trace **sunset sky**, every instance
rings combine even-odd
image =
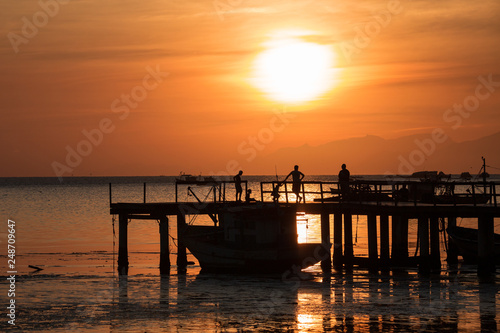
[[[246,174],[273,174],[274,170],[259,168],[258,159],[281,148],[323,144],[336,140],[373,135],[389,139],[441,129],[454,141],[474,140],[500,131],[500,2],[496,0],[471,1],[238,1],[234,0],[170,1],[23,0],[0,2],[0,115],[1,176],[176,175],[183,171],[189,174],[231,172],[244,164]],[[319,165],[312,173],[325,174],[329,168]],[[275,161],[281,170],[292,168]],[[453,105],[464,105],[460,114]]]

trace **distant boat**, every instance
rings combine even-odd
[[[181,172],[177,178],[176,177],[176,181],[181,182],[194,182],[199,180],[199,177],[191,175],[192,174],[186,174],[182,172]]]
[[[182,173],[176,178],[176,182],[180,184],[200,184],[204,183],[206,184],[217,183],[218,181],[217,179],[212,176],[194,176],[190,174],[186,174]]]
[[[313,265],[319,261],[318,254],[324,253],[321,243],[315,243],[299,244],[297,234],[296,210],[291,208],[247,206],[241,205],[219,213],[219,226],[187,226],[183,234],[183,240],[186,246],[199,262],[203,272],[268,273],[282,273],[294,266],[303,268]]]
[[[470,180],[472,179],[472,175],[468,172],[462,172],[460,176],[460,179],[466,180]]]
[[[447,232],[453,242],[456,246],[460,254],[463,258],[465,263],[477,263],[478,245],[478,230],[476,229],[461,227],[448,227]],[[496,263],[500,263],[500,234],[494,234],[494,255]]]
[[[384,201],[391,201],[393,200],[388,194],[384,193],[379,193],[374,190],[371,185],[367,184],[363,184],[352,182],[349,192],[345,198],[342,198],[346,201],[373,201],[377,202]],[[330,191],[333,196],[329,197],[321,198],[315,198],[314,201],[317,202],[337,202],[342,200],[341,189],[331,188]]]
[[[479,177],[482,178],[486,178],[490,177],[489,173],[485,172],[481,172],[483,173],[480,173]]]
[[[439,180],[439,176],[438,171],[417,171],[419,172],[415,172],[409,177],[412,178],[418,178],[422,180],[428,180],[435,181]]]

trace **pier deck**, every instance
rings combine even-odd
[[[295,198],[286,184],[279,194],[286,195],[278,202],[272,202],[270,194],[277,182],[261,183],[261,202],[242,203],[226,200],[225,196],[226,188],[224,182],[213,182],[213,200],[209,202],[179,202],[176,195],[176,202],[134,203],[119,202],[112,203],[111,188],[110,184],[110,214],[119,215],[119,242],[118,269],[121,274],[128,274],[127,225],[129,220],[138,219],[151,219],[160,221],[160,273],[168,273],[170,269],[168,230],[169,216],[175,216],[177,220],[177,231],[185,225],[186,215],[209,215],[216,222],[215,216],[221,211],[240,206],[253,207],[294,207],[298,213],[321,215],[321,241],[328,250],[328,258],[322,261],[323,271],[330,271],[332,264],[337,269],[360,265],[376,270],[399,266],[417,265],[422,273],[441,268],[439,226],[439,221],[445,220],[448,226],[455,226],[457,217],[477,219],[478,233],[478,275],[491,275],[496,269],[494,261],[494,219],[500,217],[500,209],[498,205],[496,189],[500,184],[479,182],[475,183],[464,183],[473,188],[469,193],[453,193],[448,203],[441,203],[433,197],[422,200],[416,194],[404,201],[399,200],[393,195],[404,186],[415,186],[416,182],[355,182],[356,188],[370,188],[370,193],[377,193],[376,200],[362,200],[363,196],[358,196],[356,200],[339,198],[335,201],[329,201],[340,187],[336,182],[319,182],[303,183],[301,193],[309,202],[296,203],[290,199]],[[353,253],[353,233],[352,218],[356,215],[365,215],[367,220],[368,242],[368,257],[355,257]],[[408,253],[408,222],[411,218],[418,221],[419,256],[410,257]],[[177,263],[178,269],[185,269],[187,263],[186,250],[178,233],[178,252]],[[457,249],[450,244],[447,259],[449,263],[457,262]],[[330,215],[333,215],[333,256],[330,250],[331,246]],[[479,196],[486,194],[490,197],[484,204]],[[308,185],[319,187],[319,191],[306,189]],[[389,197],[389,200],[377,200],[381,197]],[[483,193],[478,194],[478,188],[483,189]],[[469,198],[465,204],[463,198]]]

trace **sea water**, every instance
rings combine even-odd
[[[496,315],[500,300],[500,295],[496,282],[499,276],[488,282],[479,281],[475,267],[461,264],[450,268],[443,259],[441,272],[421,276],[414,267],[376,274],[356,269],[351,273],[333,271],[332,275],[324,275],[319,266],[310,267],[298,276],[280,275],[220,275],[200,274],[200,268],[194,257],[188,254],[188,260],[193,262],[184,274],[178,274],[174,265],[169,275],[159,275],[159,235],[158,222],[153,220],[132,220],[129,224],[129,276],[118,276],[116,269],[118,228],[116,218],[109,214],[110,197],[113,202],[143,202],[145,191],[147,203],[175,201],[175,177],[113,177],[109,178],[65,178],[62,182],[49,178],[0,178],[0,239],[1,253],[0,290],[3,313],[0,320],[0,330],[34,331],[131,332],[233,332],[246,331],[337,332],[360,331],[391,332],[443,332],[496,331],[500,318]],[[318,242],[320,238],[319,216],[310,215],[298,220],[299,242]],[[354,255],[367,256],[366,217],[353,216]],[[273,181],[276,177],[246,177],[256,199],[260,199],[260,181]],[[416,221],[409,221],[409,252],[416,250]],[[212,221],[202,217],[188,216],[188,222],[204,224]],[[193,200],[184,187],[178,193],[179,201]],[[170,239],[171,262],[175,264],[176,254],[175,239]],[[9,236],[15,230],[14,253],[8,252]],[[335,177],[323,176],[305,180],[335,181]],[[202,189],[197,193],[200,199],[213,195]],[[227,199],[234,199],[234,189],[227,187]],[[170,234],[176,237],[175,223],[170,223]],[[461,225],[474,224],[467,220],[458,220]],[[495,229],[498,233],[500,221],[495,220]],[[12,269],[9,260],[16,260]],[[109,183],[113,183],[111,197]]]

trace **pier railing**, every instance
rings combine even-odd
[[[422,204],[427,204],[471,205],[488,204],[498,207],[498,200],[497,187],[500,183],[490,182],[476,182],[398,181],[374,181],[356,180],[349,183],[349,189],[347,193],[342,193],[340,182],[323,182],[317,181],[301,182],[299,195],[302,203],[313,202],[337,202],[346,201],[373,202],[378,204],[387,203],[397,205],[403,202],[411,202],[415,205]],[[284,182],[273,181],[260,183],[261,201],[265,201],[296,202],[296,195],[292,192],[293,182]]]
[[[226,202],[226,190],[227,184],[235,184],[235,181],[231,180],[220,180],[210,177],[210,179],[196,180],[177,180],[175,184],[175,202],[178,202],[178,197],[179,187],[183,186],[187,186],[188,191],[195,197],[198,202],[203,202],[197,197],[195,192],[191,190],[191,186],[202,186],[209,187],[213,195],[213,202]],[[248,189],[248,180],[241,180],[242,190],[242,200],[244,200],[246,194]]]
[[[500,183],[492,182],[448,181],[444,182],[432,181],[414,181],[357,180],[349,182],[349,193],[342,193],[340,182],[318,181],[301,181],[299,194],[302,198],[301,203],[320,202],[320,203],[349,201],[350,202],[367,202],[379,204],[387,204],[398,205],[404,202],[416,205],[424,204],[470,205],[474,206],[487,204],[498,208]],[[296,202],[296,197],[292,190],[293,182],[267,181],[269,182],[260,182],[260,201],[265,202],[275,201],[285,203],[291,203]],[[209,200],[215,202],[226,202],[235,200],[228,200],[226,196],[226,188],[229,183],[233,192],[234,181],[224,180],[207,180],[198,181],[176,181],[175,186],[175,202],[178,202],[178,192],[181,187],[187,187],[188,193],[191,186],[207,186],[212,191]],[[143,183],[142,202],[147,203],[147,184]],[[242,180],[243,200],[248,188],[248,181]],[[110,205],[113,201],[112,186],[110,182],[109,187],[109,197]],[[190,195],[195,197],[197,201],[201,201],[192,190]],[[273,192],[278,194],[279,198],[273,198]]]

